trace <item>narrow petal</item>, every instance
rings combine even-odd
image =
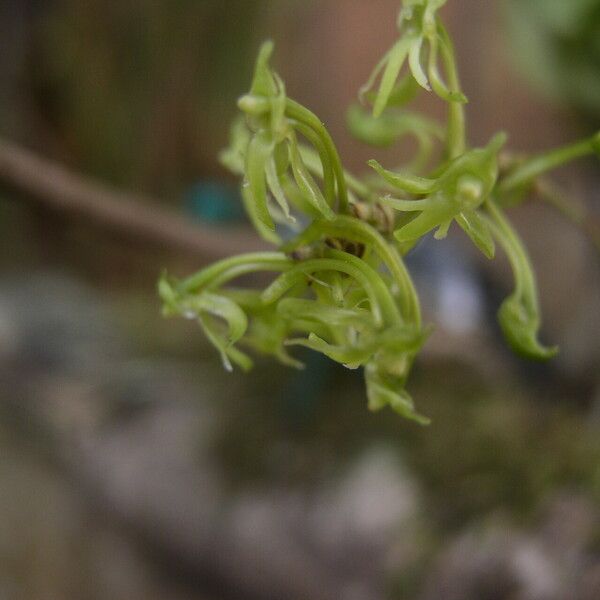
[[[291,139],[290,150],[291,165],[294,178],[300,190],[304,195],[307,201],[312,205],[327,219],[332,219],[336,216],[333,210],[326,201],[319,187],[308,170],[303,161],[299,151],[297,142],[295,137]]]
[[[486,223],[476,211],[465,211],[456,216],[456,221],[474,243],[489,260],[493,259],[495,255],[495,243],[489,228]]]
[[[447,102],[456,102],[465,105],[468,101],[467,97],[460,91],[451,91],[445,83],[439,71],[438,62],[438,45],[443,42],[437,37],[431,41],[430,46],[428,64],[428,78],[433,90],[439,97]]]
[[[444,223],[448,220],[454,217],[454,209],[440,202],[439,206],[429,208],[407,224],[393,233],[398,241],[403,242],[409,241],[420,238],[431,230]]]
[[[442,240],[446,238],[448,234],[453,220],[449,219],[440,225],[440,226],[434,235],[435,240]]]
[[[418,41],[413,44],[410,50],[409,57],[409,63],[412,75],[419,85],[427,91],[432,91],[426,74],[421,63],[421,55],[423,43],[423,38],[419,37]]]
[[[506,340],[515,352],[528,359],[543,361],[551,359],[558,353],[558,347],[547,347],[541,344],[537,338],[539,327],[539,320],[536,315],[531,315],[518,296],[512,295],[504,301],[498,312],[498,320]]]
[[[265,175],[266,166],[274,150],[274,144],[265,131],[262,131],[254,135],[249,145],[246,160],[246,180],[253,204],[256,217],[267,229],[274,230],[275,228],[273,221],[268,209],[267,190]]]
[[[298,345],[306,347],[321,353],[333,360],[350,368],[357,368],[368,361],[371,357],[373,353],[373,348],[363,348],[355,346],[337,346],[328,343],[314,334],[310,334],[308,339],[302,338],[289,340],[285,345]]]
[[[296,219],[291,215],[288,201],[281,185],[277,171],[277,167],[275,162],[275,158],[272,155],[266,163],[266,177],[269,188],[270,191],[283,212],[286,219],[292,223],[296,223]]]
[[[402,38],[396,44],[390,52],[385,69],[382,76],[380,86],[376,98],[373,110],[373,115],[378,118],[382,113],[386,106],[400,72],[409,52],[411,46],[413,42],[413,38]]]
[[[366,380],[369,409],[373,411],[377,411],[389,406],[397,413],[403,417],[416,422],[422,425],[429,425],[431,421],[429,418],[423,416],[416,412],[412,399],[406,390],[402,389],[393,389],[383,383],[380,379],[367,374]]]
[[[369,160],[367,164],[372,168],[383,178],[394,187],[406,192],[417,195],[428,195],[433,192],[437,184],[436,180],[421,177],[405,173],[398,173],[388,170],[383,167],[375,160]]]
[[[269,66],[269,62],[274,50],[274,45],[273,41],[269,40],[263,43],[259,51],[255,67],[254,75],[251,90],[251,94],[270,97],[276,94],[277,88]]]

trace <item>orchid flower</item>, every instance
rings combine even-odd
[[[507,341],[514,351],[528,358],[536,360],[547,360],[558,353],[558,347],[544,347],[537,339],[541,323],[540,311],[537,290],[537,285],[529,257],[521,241],[499,207],[492,201],[487,201],[486,206],[489,216],[489,221],[492,232],[504,249],[511,265],[515,280],[515,290],[502,304],[498,312],[498,320]]]
[[[336,202],[343,211],[348,202],[347,186],[337,150],[324,126],[313,113],[287,97],[283,80],[268,66],[274,47],[272,42],[267,42],[260,48],[250,92],[238,100],[238,107],[247,116],[245,125],[236,124],[232,130],[230,147],[221,154],[222,163],[236,173],[244,175],[242,193],[245,206],[249,216],[263,238],[277,245],[281,240],[275,232],[276,211],[269,201],[273,199],[281,212],[283,221],[295,223],[290,205],[304,212],[316,213],[325,218],[333,218]],[[322,186],[316,181],[304,161],[299,142],[300,135],[316,150],[321,166]]]
[[[334,221],[316,221],[301,234],[284,246],[284,250],[289,252],[304,245],[308,245],[323,237],[338,237],[352,240],[372,246],[374,250],[393,278],[401,295],[400,306],[405,322],[411,322],[417,327],[421,327],[421,315],[418,297],[410,275],[402,259],[396,250],[371,226],[364,222],[354,218],[339,215]]]
[[[373,145],[388,146],[408,135],[417,141],[416,157],[398,170],[387,170],[374,160],[368,163],[375,172],[360,179],[344,169],[332,138],[318,116],[288,97],[283,79],[269,66],[274,44],[267,42],[260,49],[250,90],[237,101],[242,114],[232,125],[229,148],[221,153],[221,162],[242,180],[241,197],[251,222],[262,238],[278,247],[278,251],[249,253],[221,260],[178,282],[163,275],[158,286],[165,316],[179,316],[197,321],[229,371],[235,364],[246,371],[253,365],[247,349],[271,356],[289,366],[302,368],[293,351],[299,346],[315,351],[351,369],[363,368],[369,408],[374,411],[387,407],[406,418],[425,425],[430,421],[418,412],[406,388],[411,369],[432,328],[423,323],[419,298],[403,257],[423,236],[436,229],[435,238],[444,238],[455,221],[487,258],[493,259],[497,242],[507,255],[514,274],[515,288],[498,310],[498,319],[508,342],[518,354],[545,361],[556,353],[556,348],[543,346],[538,340],[541,319],[534,272],[524,246],[502,210],[523,200],[539,176],[573,159],[600,152],[600,134],[561,148],[519,161],[499,160],[507,136],[498,133],[485,148],[471,148],[467,143],[464,105],[452,43],[437,13],[447,0],[404,0],[398,23],[400,38],[375,69],[361,95],[373,104],[373,115],[356,106],[347,113],[350,129],[358,139]],[[422,89],[431,90],[449,105],[446,127],[404,107]],[[271,277],[264,290],[234,287],[240,276]],[[280,223],[297,228],[293,238],[283,243]],[[438,164],[431,166],[437,141],[445,145]]]
[[[243,370],[248,370],[253,366],[250,358],[238,350],[234,346],[246,333],[248,326],[248,320],[246,314],[234,301],[227,297],[206,291],[196,294],[181,294],[165,276],[159,281],[159,292],[164,304],[163,315],[168,316],[182,316],[187,319],[197,320],[203,329],[207,337],[220,353],[225,367],[229,372],[233,369],[231,361],[236,362]],[[223,332],[217,321],[222,322],[227,329]]]
[[[494,256],[495,248],[492,236],[486,223],[481,217],[478,210],[489,196],[494,188],[498,175],[498,154],[506,139],[505,134],[497,134],[485,149],[476,149],[469,151],[449,163],[435,180],[386,170],[376,161],[368,162],[389,184],[402,191],[418,196],[426,196],[422,199],[410,200],[385,197],[381,199],[382,203],[402,212],[420,212],[418,216],[395,232],[395,236],[399,242],[409,242],[420,238],[431,230],[438,228],[435,238],[440,239],[445,237],[453,220],[463,229],[479,249],[490,259]]]
[[[433,90],[441,98],[447,102],[466,103],[466,98],[459,88],[456,80],[453,52],[436,13],[445,4],[447,0],[404,0],[404,7],[399,16],[398,26],[401,36],[376,67],[360,93],[363,99],[375,83],[380,74],[381,76],[379,88],[374,100],[373,115],[378,118],[387,106],[399,76],[405,63],[408,63],[411,76],[424,89],[428,91]],[[438,64],[441,52],[451,83],[451,90],[443,81]],[[427,60],[424,66],[424,52]]]

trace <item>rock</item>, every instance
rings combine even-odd
[[[598,588],[598,552],[589,546],[600,529],[600,511],[590,500],[566,493],[553,499],[543,512],[539,529],[525,532],[504,519],[499,518],[472,526],[452,539],[440,553],[429,575],[421,600],[537,600],[568,600],[598,597],[593,595]]]

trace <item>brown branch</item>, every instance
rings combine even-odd
[[[248,227],[220,228],[191,223],[184,218],[161,207],[157,201],[148,197],[121,192],[97,181],[74,173],[59,164],[39,156],[13,143],[0,139],[0,184],[45,208],[55,211],[69,217],[79,218],[113,233],[148,244],[192,255],[206,262],[236,253],[259,249],[265,247]]]

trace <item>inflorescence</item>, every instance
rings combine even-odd
[[[416,140],[416,153],[412,161],[390,171],[374,161],[367,163],[375,172],[361,179],[344,170],[336,146],[319,117],[287,96],[283,79],[269,66],[274,44],[266,41],[259,53],[250,92],[237,101],[242,114],[232,126],[230,147],[221,154],[221,162],[242,179],[241,194],[247,214],[261,238],[277,247],[277,251],[246,254],[222,260],[179,282],[164,275],[158,285],[165,315],[195,319],[220,353],[226,368],[250,369],[253,363],[245,348],[268,354],[293,367],[303,367],[291,353],[295,345],[310,348],[349,368],[364,368],[369,408],[376,411],[388,405],[399,414],[423,424],[429,420],[417,413],[406,386],[410,370],[431,329],[422,322],[419,298],[403,258],[423,236],[435,230],[435,239],[443,239],[455,222],[488,259],[493,259],[498,244],[508,257],[514,276],[514,290],[498,310],[498,319],[507,342],[518,354],[542,361],[556,355],[557,347],[545,347],[537,340],[541,322],[535,277],[526,249],[502,208],[524,199],[540,175],[570,160],[600,151],[600,134],[560,149],[519,161],[504,161],[506,134],[496,134],[485,148],[468,147],[465,129],[465,97],[460,85],[452,42],[437,12],[447,0],[404,0],[398,21],[399,38],[377,66],[359,96],[373,107],[370,113],[357,104],[348,111],[349,128],[357,138],[372,145],[389,146],[408,134]],[[432,91],[449,106],[445,125],[405,108],[423,90]],[[260,272],[273,273],[273,280],[265,290],[244,289],[231,285],[240,276]]]

